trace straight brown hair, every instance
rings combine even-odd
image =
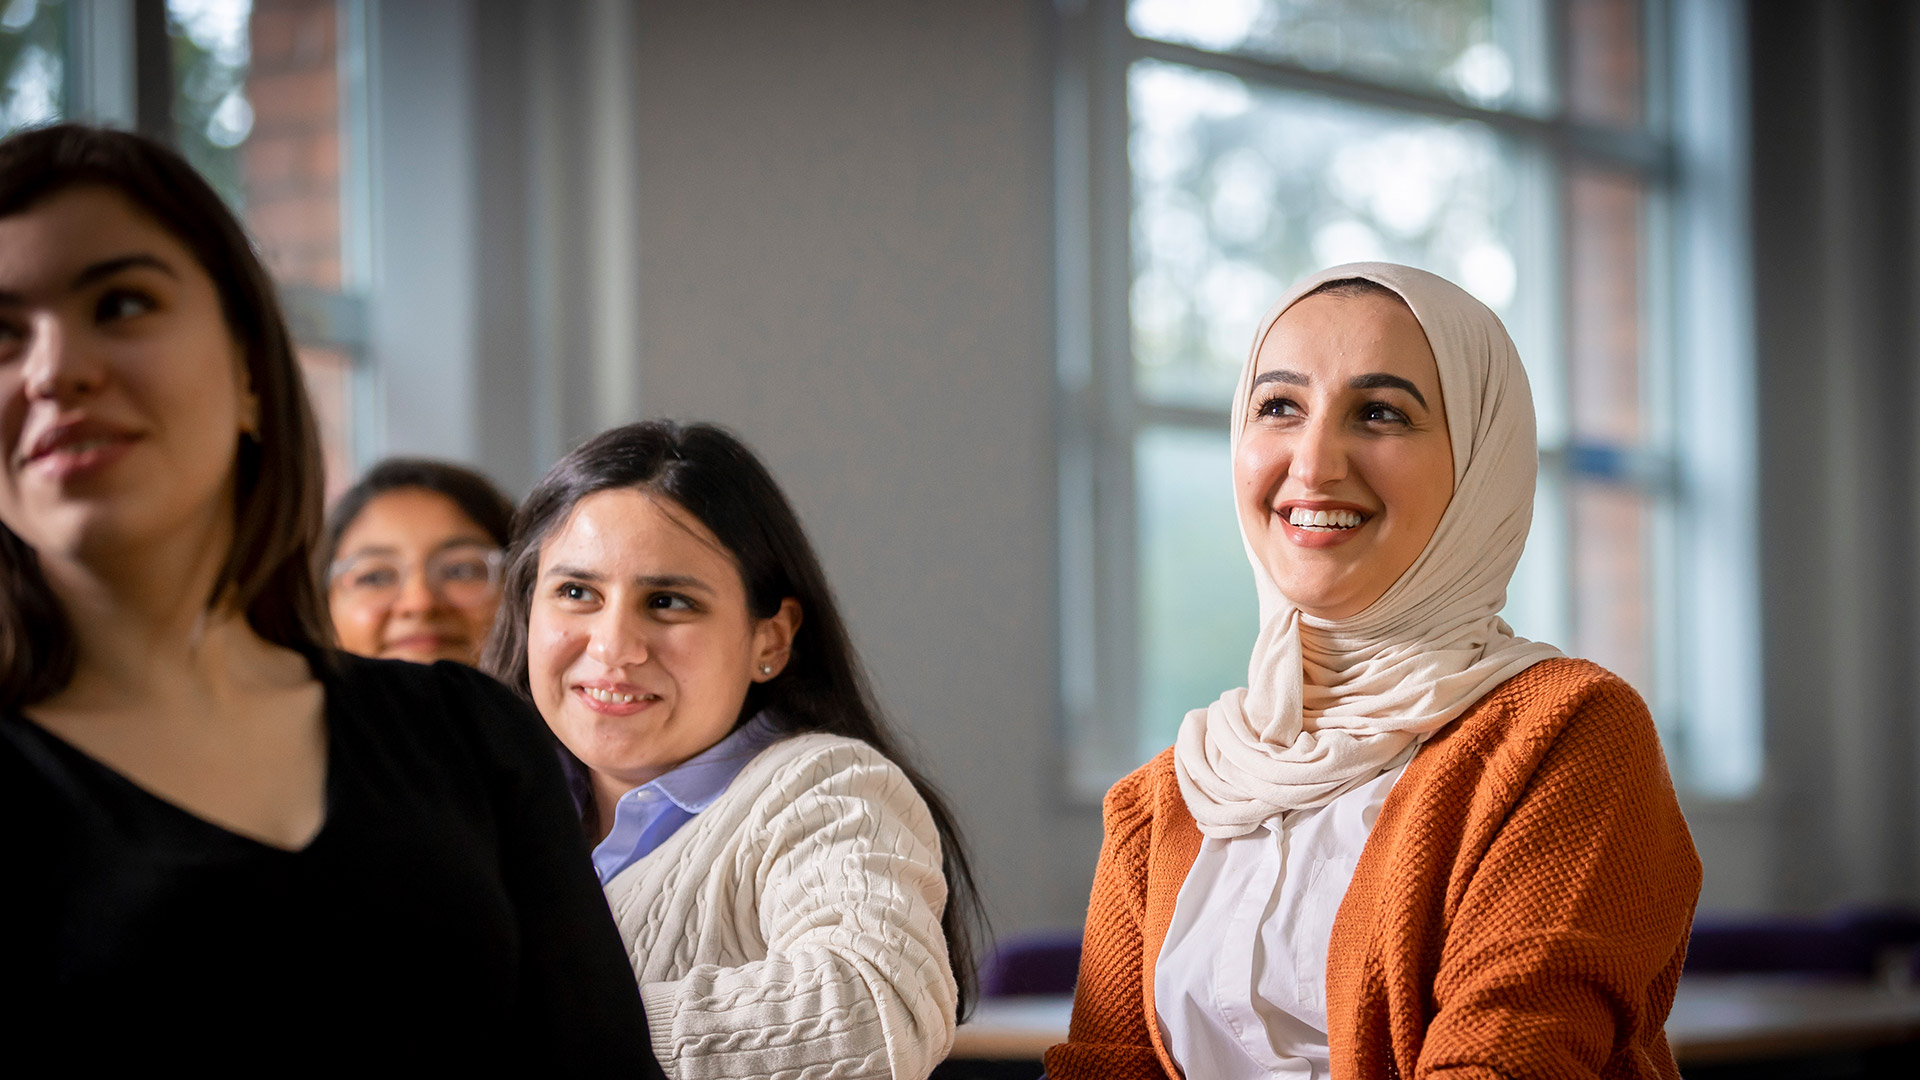
[[[61,192],[82,187],[106,188],[123,196],[189,250],[214,284],[229,331],[243,348],[250,386],[259,400],[258,435],[236,438],[234,537],[207,603],[229,603],[264,640],[299,651],[314,663],[326,663],[332,634],[310,565],[323,520],[323,471],[318,432],[273,283],[240,224],[217,194],[181,156],[158,142],[136,134],[75,123],[25,130],[0,140],[0,218],[17,215]],[[57,693],[70,683],[77,658],[71,624],[45,578],[32,547],[0,525],[0,710],[14,711]]]

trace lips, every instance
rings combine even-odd
[[[468,644],[465,640],[446,635],[428,634],[413,634],[388,640],[384,643],[387,650],[395,652],[436,653],[451,647],[464,650]]]
[[[19,457],[20,463],[27,466],[46,464],[61,472],[103,463],[140,437],[137,431],[99,419],[82,417],[57,423],[42,432],[29,443],[25,453]]]
[[[1357,511],[1343,509],[1315,510],[1302,507],[1295,507],[1290,510],[1288,523],[1298,527],[1345,529],[1356,528],[1362,523],[1363,519]]]
[[[1355,504],[1330,501],[1293,501],[1276,506],[1274,512],[1278,518],[1285,536],[1296,545],[1315,549],[1334,547],[1350,539],[1375,516],[1374,512]]]
[[[575,699],[592,711],[606,715],[623,716],[638,713],[662,701],[661,696],[630,683],[597,681],[573,685],[571,689]]]

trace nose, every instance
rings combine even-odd
[[[1337,421],[1323,416],[1309,420],[1294,444],[1289,473],[1308,490],[1321,490],[1347,477],[1349,466],[1345,435]]]
[[[425,568],[421,566],[415,566],[403,576],[400,594],[395,598],[392,609],[395,614],[424,615],[443,605],[441,599],[429,585]]]
[[[57,318],[49,316],[34,320],[33,336],[22,369],[23,388],[28,400],[66,404],[97,392],[105,384],[106,368],[103,357],[87,346]]]
[[[644,621],[637,615],[609,605],[593,623],[587,650],[588,655],[609,669],[643,665],[651,655]]]

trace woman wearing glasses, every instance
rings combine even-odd
[[[176,153],[135,134],[61,125],[0,139],[0,690],[0,995],[16,1045],[49,1048],[75,1073],[190,1066],[199,1073],[529,1070],[655,1076],[642,1007],[539,718],[494,681],[454,664],[419,666],[334,653],[311,558],[320,536],[320,457],[314,421],[270,279],[223,201]]]
[[[327,525],[323,550],[330,616],[341,648],[360,655],[428,663],[443,659],[475,665],[497,610],[501,552],[507,543],[513,510],[510,501],[481,474],[450,464],[420,459],[389,459],[375,466],[336,503]]]

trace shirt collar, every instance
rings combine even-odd
[[[717,743],[642,787],[660,791],[668,800],[687,813],[696,814],[706,809],[722,794],[745,765],[764,748],[779,739],[781,734],[765,713],[760,713],[735,729]]]

